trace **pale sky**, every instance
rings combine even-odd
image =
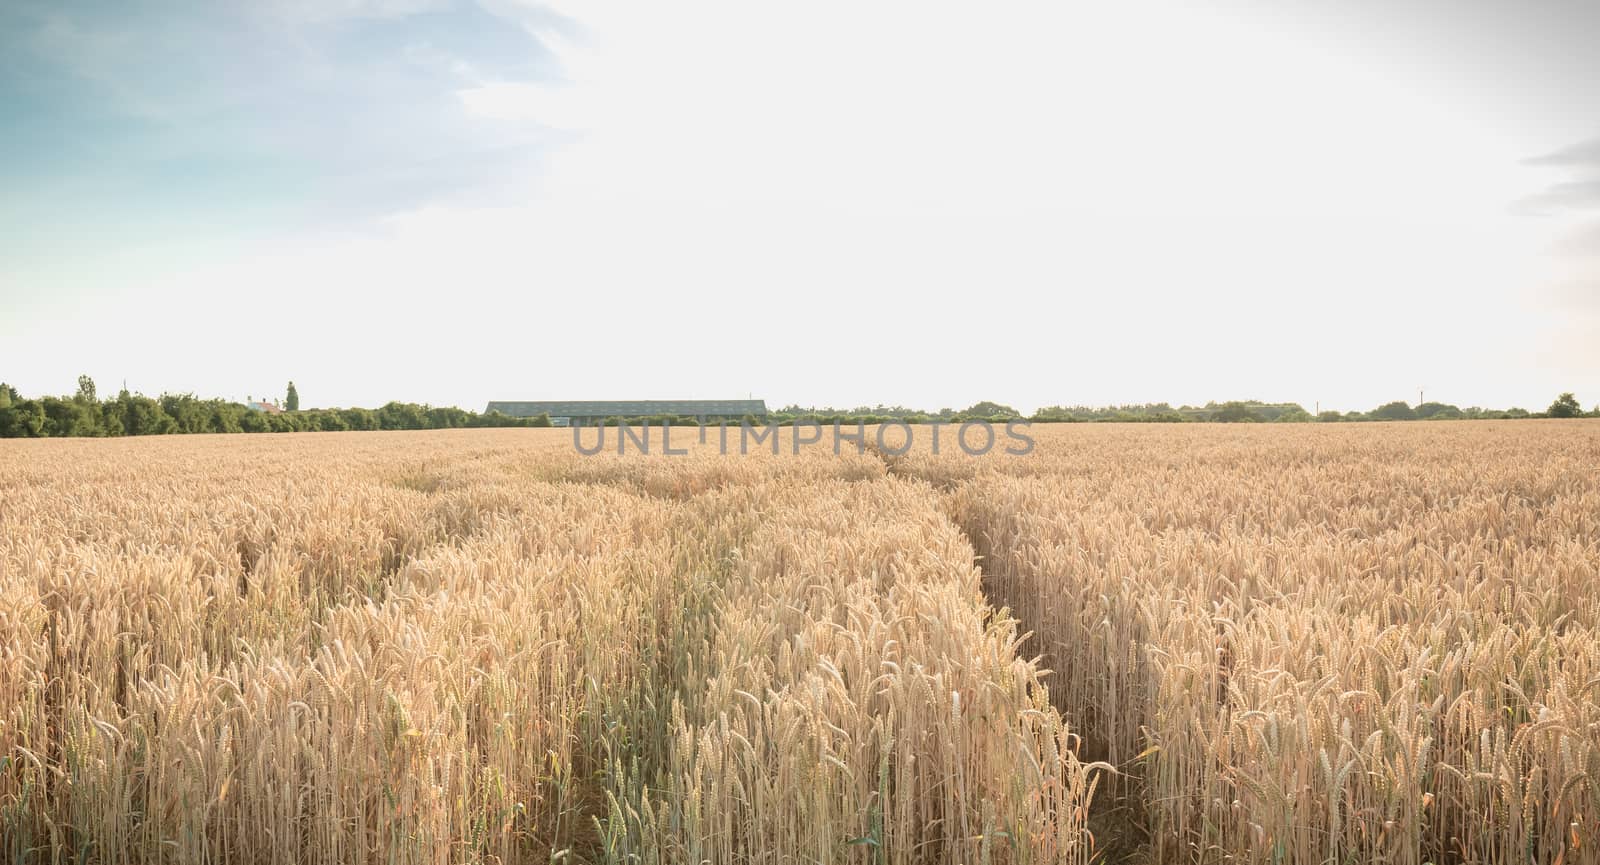
[[[306,406],[376,405],[395,399],[480,409],[490,399],[765,398],[771,406],[892,403],[934,408],[992,399],[1017,406],[1252,398],[1358,410],[1396,399],[1538,409],[1569,389],[1588,407],[1600,400],[1600,5],[1589,0],[1267,0],[1008,3],[522,2],[515,0],[224,0],[214,3],[5,1],[0,16],[0,377],[29,395],[71,393],[81,372],[114,389],[238,398],[278,393],[293,378]]]

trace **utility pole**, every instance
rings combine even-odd
[[[1425,385],[1423,386],[1419,386],[1419,391],[1418,406],[1422,405],[1424,402],[1424,391]]]

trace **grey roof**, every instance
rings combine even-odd
[[[634,401],[489,401],[486,411],[496,412],[515,417],[529,417],[547,413],[550,417],[586,418],[637,417],[657,415],[731,417],[741,417],[747,414],[760,416],[768,414],[764,400],[642,400]]]

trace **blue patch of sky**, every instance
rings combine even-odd
[[[206,226],[212,230],[276,221],[302,225],[307,218],[357,220],[485,184],[491,172],[525,161],[540,140],[526,136],[499,139],[465,116],[454,91],[480,80],[547,80],[557,74],[548,51],[522,26],[467,2],[412,15],[300,21],[263,14],[261,6],[240,3],[190,4],[147,0],[135,3],[13,3],[0,6],[0,181],[10,192],[0,204],[0,230],[35,239],[114,227],[118,235]]]

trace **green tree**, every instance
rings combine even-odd
[[[1042,407],[1036,411],[1030,420],[1041,423],[1051,423],[1074,422],[1080,420],[1071,408],[1059,406]]]
[[[1000,418],[1018,418],[1022,416],[1012,407],[991,401],[980,401],[959,414],[963,417],[983,419]]]
[[[465,411],[455,407],[428,407],[425,411],[426,427],[430,429],[448,429],[466,426],[471,416]]]
[[[241,417],[252,413],[240,406],[213,399],[210,403],[210,417],[205,431],[215,433],[238,433],[243,431],[240,423]]]
[[[46,434],[47,420],[41,404],[35,401],[19,399],[14,391],[0,385],[0,437],[38,437]]]
[[[299,411],[299,396],[292,380],[288,383],[284,403],[284,410],[291,411]]]
[[[200,433],[207,432],[211,414],[210,407],[204,402],[196,398],[191,394],[163,394],[159,400],[161,409],[164,414],[173,419],[181,433]]]
[[[39,401],[46,419],[43,434],[52,437],[90,436],[100,435],[101,431],[98,421],[99,409],[98,405],[85,404],[75,400],[69,400],[52,397],[44,397]]]
[[[1557,399],[1551,404],[1547,412],[1548,416],[1552,418],[1572,418],[1581,417],[1583,412],[1574,394],[1570,392],[1559,394]]]
[[[267,432],[271,431],[271,424],[265,412],[255,411],[247,411],[238,417],[237,422],[238,429],[247,433]]]
[[[338,412],[330,410],[321,410],[316,413],[314,428],[320,431],[344,431],[350,429],[347,423]]]
[[[1416,420],[1416,413],[1409,404],[1402,401],[1396,401],[1380,406],[1371,413],[1371,417],[1376,420]]]
[[[77,382],[77,391],[73,399],[82,404],[98,403],[95,383],[89,375],[79,375]]]
[[[1223,404],[1214,411],[1210,419],[1216,422],[1224,422],[1231,423],[1260,421],[1259,416],[1245,402],[1233,401]]]
[[[384,430],[419,430],[428,428],[427,408],[416,404],[391,401],[376,411],[379,427]]]
[[[121,390],[114,404],[107,404],[107,427],[120,426],[123,435],[151,435],[176,433],[180,431],[178,422],[164,412],[159,402],[146,396],[130,394],[127,390]]]
[[[1425,402],[1418,405],[1415,410],[1415,414],[1418,419],[1450,419],[1463,417],[1463,413],[1457,406],[1436,402]]]
[[[380,428],[378,417],[373,411],[363,408],[340,409],[338,413],[346,428],[352,430],[376,430]]]

